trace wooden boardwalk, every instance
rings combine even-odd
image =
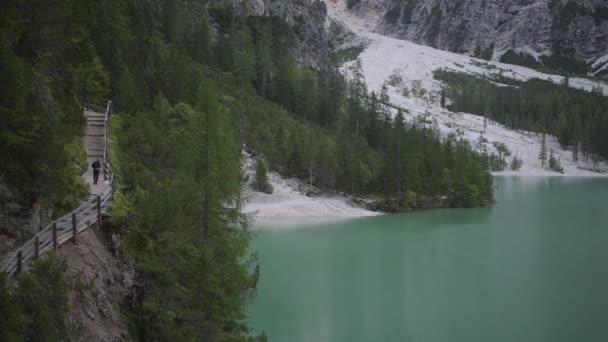
[[[82,176],[89,185],[91,196],[76,209],[51,223],[2,262],[2,269],[9,278],[26,269],[29,263],[51,250],[55,249],[69,241],[76,242],[78,234],[93,226],[101,226],[102,214],[112,200],[115,189],[115,180],[108,159],[108,133],[112,110],[112,103],[110,100],[105,107],[105,113],[98,113],[86,110],[84,114],[87,120],[86,130],[83,142],[86,150],[88,165],[88,169]],[[98,158],[103,165],[97,186],[93,184],[93,172],[90,166]]]

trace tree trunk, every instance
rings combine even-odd
[[[397,160],[397,203],[399,204],[401,201],[401,182],[400,178],[401,174],[401,149],[400,136],[398,137]]]

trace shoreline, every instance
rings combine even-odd
[[[296,179],[285,179],[273,171],[269,175],[269,180],[276,191],[272,194],[265,194],[253,190],[250,182],[247,182],[245,191],[247,202],[243,209],[244,213],[254,215],[253,226],[262,226],[266,229],[288,229],[292,227],[305,225],[315,226],[316,224],[337,221],[348,221],[348,220],[386,215],[391,213],[373,211],[354,204],[352,197],[333,194],[320,190],[321,195],[313,196],[308,196],[300,191],[298,187],[302,182]],[[545,173],[533,173],[502,172],[498,173],[492,173],[492,177],[509,178],[562,179],[567,180],[600,178],[598,179],[608,179],[608,174],[591,175],[587,174],[575,175],[568,175]]]
[[[244,185],[244,193],[247,201],[243,209],[244,214],[254,214],[254,222],[271,221],[277,221],[281,220],[287,223],[299,223],[303,221],[313,221],[337,219],[337,220],[353,218],[377,216],[384,213],[372,211],[354,203],[355,198],[325,191],[315,188],[315,195],[307,195],[303,189],[309,186],[297,179],[285,178],[274,172],[268,172],[268,179],[274,190],[272,194],[268,194],[256,191],[252,188],[252,182],[255,177],[255,162],[250,154],[243,152],[242,159],[244,175],[249,179]]]
[[[491,172],[492,177],[524,177],[547,178],[562,178],[566,179],[575,178],[597,178],[608,179],[608,173],[596,173],[589,171],[585,171],[585,173],[575,174],[562,174],[555,172],[548,171],[544,172],[535,173],[531,173],[512,171],[503,171],[499,172]]]

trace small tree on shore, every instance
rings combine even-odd
[[[512,160],[510,166],[511,170],[514,171],[518,171],[521,167],[523,165],[523,161],[522,159],[515,156]]]
[[[557,172],[563,172],[563,168],[562,168],[560,159],[557,159],[555,158],[553,149],[550,150],[548,165],[549,164],[550,169]]]
[[[573,161],[575,164],[578,163],[579,159],[580,141],[578,142],[576,142],[573,147],[572,157]]]
[[[542,138],[541,147],[539,155],[539,160],[541,161],[541,165],[544,167],[547,161],[547,154],[546,139],[546,135],[547,134],[543,133]]]
[[[257,191],[263,192],[269,194],[273,194],[273,188],[268,179],[268,170],[266,162],[261,158],[257,160],[256,171],[256,178],[254,186]]]

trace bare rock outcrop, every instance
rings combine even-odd
[[[376,28],[379,33],[454,52],[482,56],[498,60],[506,52],[510,50],[528,55],[533,58],[556,56],[562,59],[588,63],[590,73],[597,73],[608,64],[608,49],[608,3],[603,0],[362,0],[352,10],[363,15],[371,11],[380,12]]]
[[[121,310],[128,311],[136,277],[132,262],[126,257],[120,255],[116,237],[107,232],[110,227],[104,227],[100,233],[96,228],[91,228],[78,236],[77,244],[68,243],[61,247],[59,253],[61,257],[67,264],[68,268],[66,276],[75,279],[81,285],[70,294],[69,325],[81,341],[130,341],[128,330]]]

